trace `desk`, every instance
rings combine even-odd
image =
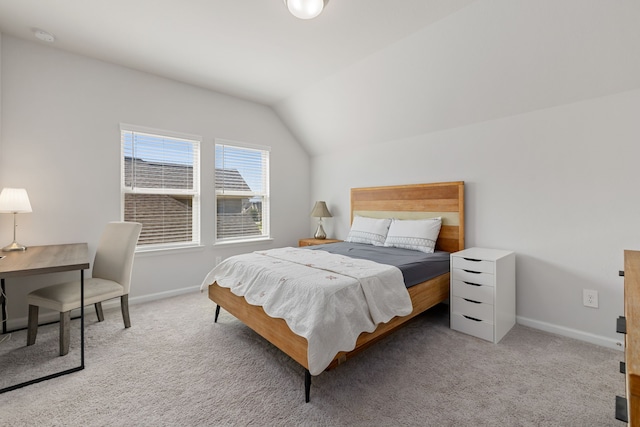
[[[62,371],[1,389],[0,393],[6,392],[32,384],[84,369],[84,270],[89,268],[90,264],[88,258],[88,248],[86,243],[40,246],[33,246],[24,251],[1,252],[0,256],[5,256],[0,262],[0,277],[3,296],[6,295],[5,284],[5,279],[58,272],[73,271],[80,270],[81,312],[80,316],[81,322],[81,355],[80,366]],[[2,296],[2,332],[6,334],[6,300]]]

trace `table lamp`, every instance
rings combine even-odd
[[[322,218],[324,217],[328,218],[332,217],[332,216],[327,207],[325,201],[317,201],[315,204],[311,214],[312,217],[317,217],[319,218],[318,222],[318,226],[314,236],[315,239],[326,239],[326,234],[323,228],[322,223]]]
[[[27,249],[24,245],[17,243],[16,238],[16,230],[17,226],[16,221],[16,213],[30,213],[32,210],[26,190],[21,188],[4,188],[0,194],[0,213],[13,213],[14,224],[13,233],[13,242],[1,250],[6,251],[23,251]]]

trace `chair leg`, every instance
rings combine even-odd
[[[130,328],[131,326],[128,303],[128,294],[126,294],[121,296],[121,309],[125,328]]]
[[[27,346],[31,346],[31,345],[35,344],[37,334],[38,326],[38,318],[39,306],[29,305],[28,318],[27,342]]]
[[[65,312],[60,312],[60,335],[59,340],[60,352],[60,356],[63,356],[69,353],[70,335],[70,311]]]
[[[97,317],[99,322],[105,321],[104,320],[104,316],[102,307],[101,302],[98,302],[94,304]]]

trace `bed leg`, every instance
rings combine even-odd
[[[221,306],[217,305],[216,306],[215,314],[214,323],[217,323],[220,311],[220,307]]]
[[[308,369],[305,369],[305,402],[308,403],[310,399],[311,376],[311,375]]]

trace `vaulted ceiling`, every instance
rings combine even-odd
[[[0,5],[0,32],[14,36],[34,40],[34,29],[42,29],[56,36],[54,47],[270,105],[287,98],[294,93],[462,8],[474,0],[331,0],[321,15],[314,20],[300,20],[289,14],[283,0],[59,0],[53,1],[31,0],[1,0]]]
[[[312,156],[338,149],[351,149],[475,123],[640,87],[640,2],[636,0],[519,0],[330,0],[320,17],[306,21],[291,17],[282,0],[55,0],[0,0],[0,33],[44,43],[34,38],[34,29],[42,29],[57,37],[51,46],[271,106]]]

